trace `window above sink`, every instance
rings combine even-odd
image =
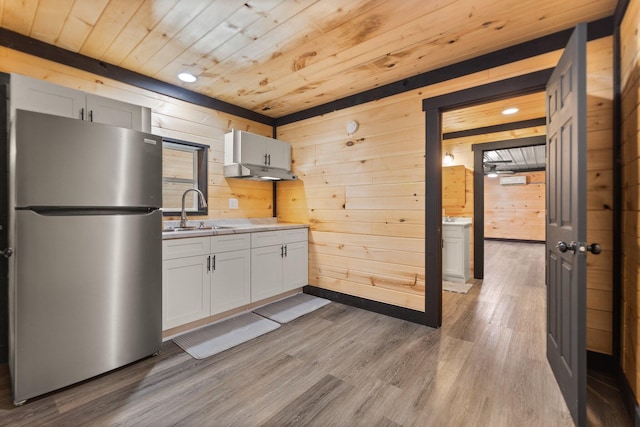
[[[208,201],[208,187],[207,183],[208,171],[208,146],[191,142],[168,138],[163,138],[163,216],[179,216],[181,212],[182,196],[185,191],[191,188],[199,189]],[[191,192],[186,195],[185,204],[187,214],[198,215],[208,215],[208,207],[202,205],[195,192]]]

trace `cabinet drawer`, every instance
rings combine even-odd
[[[163,247],[162,254],[163,260],[170,259],[174,259],[192,256],[205,255],[210,253],[210,237],[199,237],[195,238],[175,239],[163,241]]]
[[[215,236],[211,236],[211,253],[218,253],[239,250],[250,249],[251,243],[251,233],[244,233],[242,234],[234,234]]]
[[[268,231],[266,232],[257,232],[251,233],[251,247],[253,248],[269,246],[275,245],[279,245],[283,243],[283,235],[281,231]]]
[[[307,241],[308,239],[308,228],[302,228],[298,229],[282,230],[283,236],[283,243],[287,243]]]
[[[443,229],[442,234],[443,234],[443,238],[448,237],[457,237],[462,238],[463,236],[463,232],[464,228],[459,226],[445,225],[443,225]]]

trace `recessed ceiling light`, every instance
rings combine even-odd
[[[520,110],[519,109],[515,107],[511,107],[504,110],[502,112],[503,115],[511,115],[516,113]]]
[[[180,73],[178,76],[179,79],[184,82],[191,83],[195,82],[197,79],[195,76],[189,73],[183,72],[184,73]]]

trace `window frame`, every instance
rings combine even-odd
[[[208,154],[209,146],[202,144],[166,137],[162,137],[163,150],[168,148],[164,144],[181,145],[187,147],[186,151],[194,151],[194,175],[197,175],[194,180],[197,186],[195,187],[201,191],[207,201],[207,206],[203,206],[198,197],[195,198],[197,202],[197,210],[185,210],[187,216],[192,215],[208,215]],[[181,209],[171,210],[162,206],[163,216],[181,216]],[[162,181],[163,188],[165,183],[165,177],[163,174]]]

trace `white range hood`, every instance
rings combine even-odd
[[[243,131],[234,129],[225,135],[224,175],[228,178],[238,178],[263,181],[296,180],[297,176],[290,171],[291,159],[291,147],[289,143],[275,139]]]

